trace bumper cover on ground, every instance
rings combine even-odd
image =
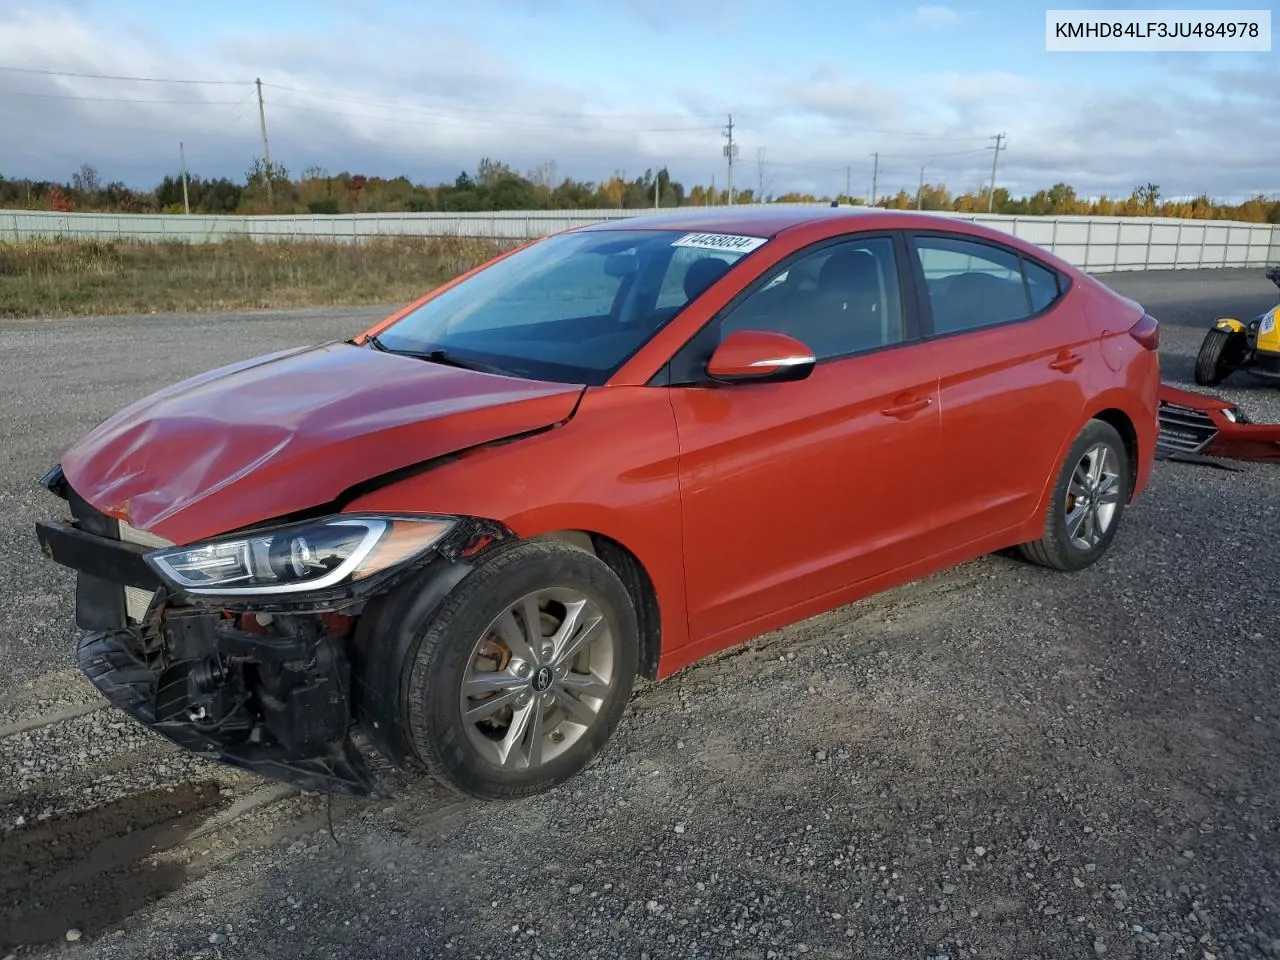
[[[1234,403],[1220,398],[1163,384],[1160,388],[1158,456],[1168,459],[1195,459],[1205,457],[1280,463],[1280,424],[1252,423]]]

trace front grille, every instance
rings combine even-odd
[[[124,586],[126,616],[137,623],[142,621],[154,595],[149,591],[130,586]],[[118,521],[120,540],[149,547],[158,548],[173,546],[172,542],[131,526],[123,521]]]
[[[1159,407],[1159,432],[1157,442],[1157,449],[1166,453],[1199,453],[1218,433],[1209,415],[1202,411],[1179,405],[1161,401]]]

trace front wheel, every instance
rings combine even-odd
[[[1239,366],[1245,347],[1245,336],[1240,333],[1213,327],[1206,333],[1196,358],[1194,370],[1194,379],[1197,384],[1203,386],[1216,386],[1228,377]]]
[[[639,644],[637,617],[627,590],[614,572],[590,552],[560,541],[527,541],[505,550],[480,565],[461,581],[433,618],[415,631],[418,642],[408,661],[404,720],[407,738],[419,760],[436,778],[464,794],[485,799],[517,798],[545,791],[578,773],[597,755],[612,734],[626,706],[638,668]]]
[[[1020,551],[1025,558],[1040,565],[1063,571],[1079,570],[1091,565],[1105,553],[1115,535],[1130,494],[1131,476],[1128,452],[1117,430],[1105,421],[1091,420],[1082,431],[1068,453],[1055,484],[1046,517],[1043,538],[1020,546]]]

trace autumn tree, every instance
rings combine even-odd
[[[188,178],[188,195],[192,211],[216,214],[390,212],[472,212],[537,209],[625,209],[690,206],[723,205],[729,201],[727,191],[714,183],[685,185],[674,179],[669,168],[651,169],[629,179],[621,169],[599,181],[562,176],[555,162],[548,159],[521,176],[506,162],[482,156],[473,173],[463,170],[453,180],[435,184],[419,183],[403,175],[388,178],[344,171],[333,176],[316,164],[308,165],[295,180],[283,166],[255,158],[241,183],[225,177],[207,181],[192,173]],[[955,194],[943,183],[910,186],[877,198],[877,206],[983,214],[989,211],[1022,216],[1080,214],[1111,216],[1159,215],[1195,219],[1228,219],[1258,223],[1280,223],[1280,199],[1258,195],[1237,203],[1216,202],[1205,194],[1193,198],[1165,199],[1154,181],[1135,187],[1127,198],[1103,195],[1092,201],[1079,195],[1073,185],[1061,182],[1016,197],[1003,187],[991,192],[988,185],[976,185]],[[168,174],[151,190],[132,189],[117,181],[105,184],[95,167],[86,162],[65,182],[0,179],[0,208],[138,212],[183,210],[181,174]],[[833,202],[831,196],[789,190],[770,202]],[[756,189],[735,190],[734,203],[759,202]],[[834,202],[860,204],[864,200],[838,193]],[[271,185],[272,203],[267,202],[267,183]]]
[[[45,205],[47,210],[62,212],[72,212],[75,208],[73,202],[68,196],[66,191],[59,185],[55,184],[49,188],[45,196]]]

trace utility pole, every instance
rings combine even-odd
[[[920,176],[919,185],[917,193],[917,210],[922,210],[922,194],[924,182],[924,174],[925,168],[923,164],[920,169]]]
[[[992,171],[989,192],[989,197],[988,212],[992,212],[994,205],[994,192],[997,163],[1002,141],[1006,138],[1006,134],[1002,133],[990,138],[995,140]]]
[[[851,200],[851,165],[846,165],[845,197],[846,201]]]
[[[255,80],[260,116],[261,134],[263,142],[268,204],[273,206],[272,169],[268,140],[261,80],[259,78]]]
[[[727,161],[727,175],[728,179],[727,198],[728,205],[733,205],[733,164],[738,148],[733,139],[733,126],[732,115],[728,114],[728,124],[725,130],[727,141],[724,151]]]
[[[180,141],[180,155],[182,179],[183,188],[184,210],[186,215],[190,214],[188,194],[188,177],[185,159],[184,144]]]
[[[757,152],[758,184],[756,198],[757,202],[763,202],[764,198],[765,162],[765,147],[758,147]]]
[[[874,208],[877,197],[878,173],[878,152],[872,154],[874,159],[873,174],[873,179],[870,205]]]

